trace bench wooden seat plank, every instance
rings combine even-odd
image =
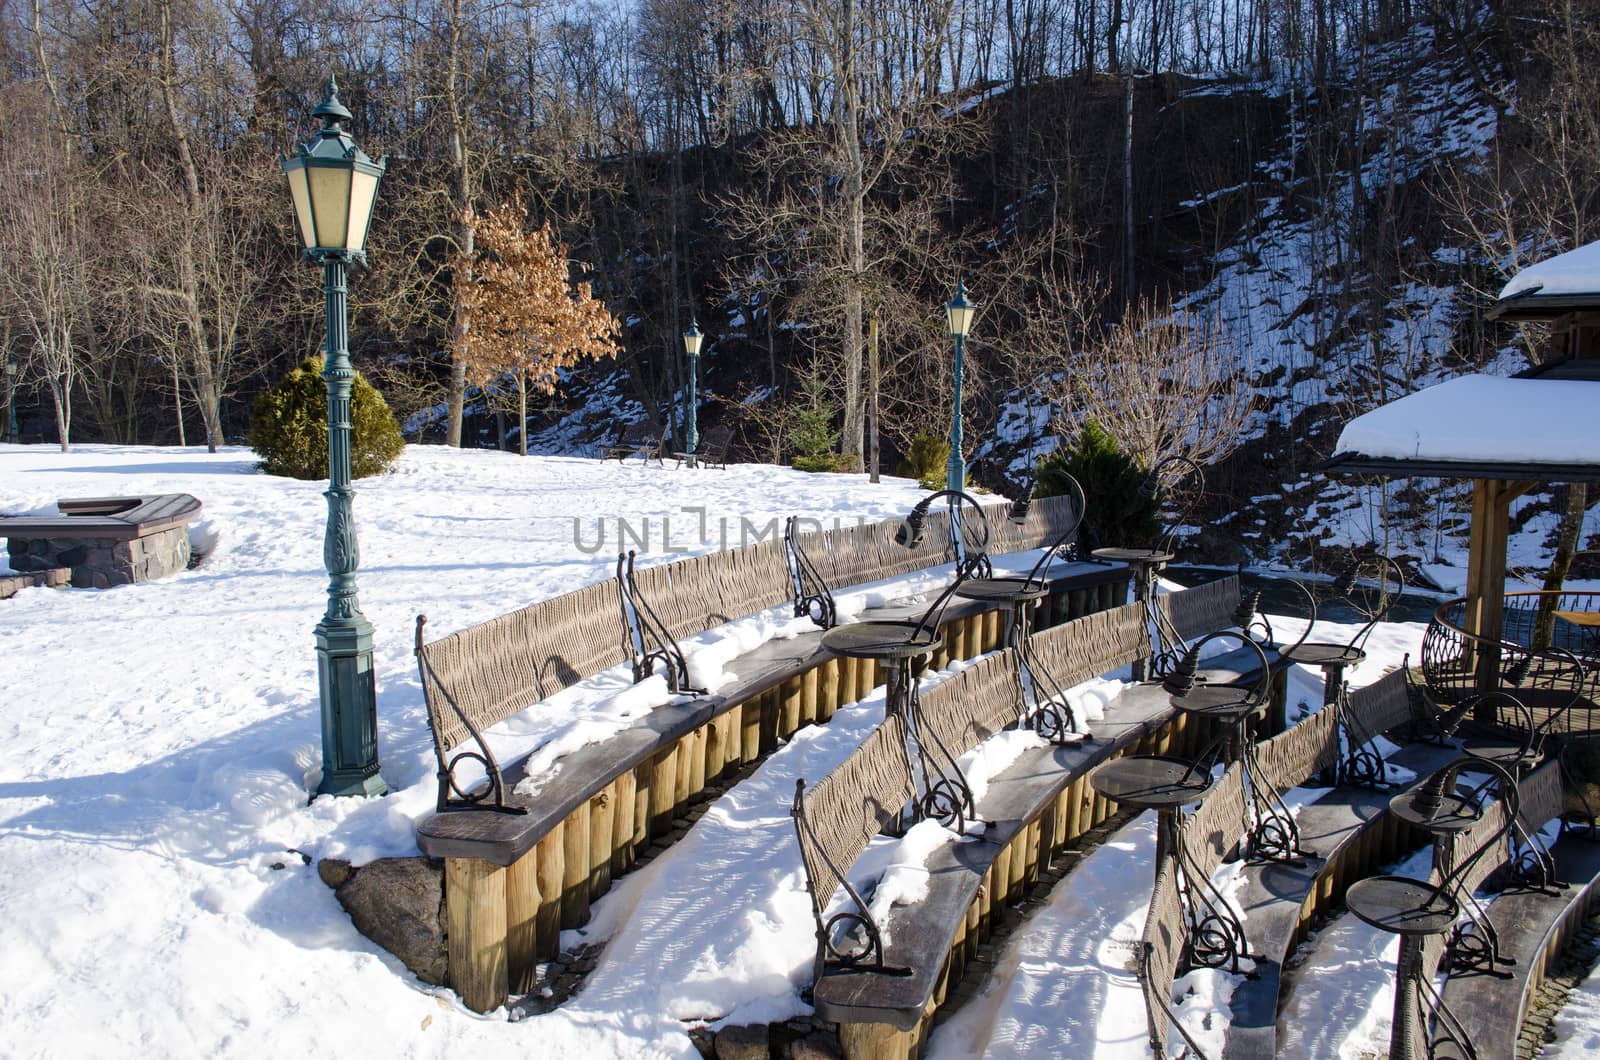
[[[511,791],[525,776],[522,762],[506,770],[507,804],[527,811],[524,815],[475,810],[448,811],[433,814],[417,825],[417,844],[427,856],[439,858],[478,858],[506,868],[515,863],[566,817],[620,775],[645,762],[715,716],[721,704],[719,700],[702,699],[655,708],[636,723],[601,742],[582,747],[562,757],[561,766],[532,796]]]
[[[1093,741],[1030,749],[992,780],[977,810],[988,826],[978,841],[947,844],[928,858],[929,887],[927,896],[914,905],[893,909],[888,917],[887,964],[911,968],[910,976],[894,977],[856,973],[825,976],[814,988],[814,1004],[821,1017],[841,1022],[889,1024],[908,1031],[919,1024],[943,969],[943,963],[985,878],[1001,851],[1066,788],[1100,762],[1127,750],[1143,736],[1153,732],[1174,716],[1166,693],[1159,685],[1143,684],[1125,689],[1107,709],[1106,717],[1090,724]]]

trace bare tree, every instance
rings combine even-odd
[[[22,359],[24,375],[43,383],[52,398],[60,448],[67,452],[70,446],[73,395],[81,365],[79,332],[90,298],[88,277],[89,233],[85,230],[81,174],[71,146],[45,118],[41,99],[18,88],[0,96],[0,126],[8,131],[0,140],[0,185],[7,189],[0,202],[0,290],[5,311],[32,346]]]
[[[1063,433],[1072,433],[1089,419],[1101,424],[1142,466],[1152,467],[1171,456],[1183,456],[1203,465],[1220,461],[1240,445],[1255,398],[1243,380],[1240,358],[1209,321],[1186,319],[1140,299],[1127,308],[1121,321],[1076,348],[1057,348],[1058,367],[1047,386]]]

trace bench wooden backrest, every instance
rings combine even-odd
[[[1012,523],[1006,516],[1003,508],[991,510],[989,517],[992,535],[989,551],[991,555],[996,555],[1042,548],[1052,544],[1076,519],[1074,498],[1066,495],[1039,499],[1033,502],[1022,524]]]
[[[1256,752],[1264,780],[1277,791],[1284,792],[1302,785],[1311,777],[1335,764],[1340,755],[1340,732],[1338,710],[1323,709],[1279,734],[1257,745]]]
[[[919,713],[922,722],[945,749],[955,756],[961,755],[1016,720],[1021,711],[1022,698],[1014,649],[991,654],[920,696]]]
[[[452,749],[472,737],[466,722],[449,705],[450,700],[481,730],[527,708],[558,691],[625,661],[623,646],[625,635],[615,582],[608,580],[516,610],[424,645],[418,653],[425,656],[422,679],[435,738],[441,751]]]
[[[1524,831],[1531,835],[1553,820],[1560,820],[1565,812],[1565,791],[1559,759],[1551,759],[1525,776],[1519,784],[1519,808],[1518,819]]]
[[[639,592],[675,639],[696,635],[785,602],[790,596],[780,542],[765,541],[739,549],[713,552],[635,570],[635,590]]]
[[[825,531],[820,542],[814,534],[802,535],[802,545],[832,588],[839,588],[897,577],[948,562],[949,515],[946,511],[929,511],[925,520],[923,541],[916,548],[908,549],[896,543],[895,536],[901,525],[901,519],[890,519],[875,523],[841,527]]]
[[[904,719],[892,714],[844,761],[800,797],[804,822],[800,848],[817,913],[825,911],[841,884],[845,874],[873,837],[881,833],[916,794],[906,748]]]
[[[1115,608],[1090,614],[1036,633],[1030,639],[1030,646],[1060,687],[1066,689],[1148,656],[1150,652],[1149,633],[1142,604],[1131,603]]]
[[[726,452],[733,438],[734,430],[730,425],[721,424],[708,429],[698,440],[697,453],[702,456],[717,457]]]
[[[1223,775],[1196,810],[1184,818],[1180,827],[1180,841],[1187,863],[1186,869],[1209,878],[1243,837],[1247,828],[1246,794],[1242,766],[1236,762]]]
[[[1518,818],[1525,830],[1531,834],[1562,813],[1562,786],[1559,761],[1551,760],[1525,776],[1518,784],[1519,807]],[[1506,824],[1507,806],[1503,800],[1496,800],[1484,808],[1483,816],[1469,828],[1452,836],[1440,849],[1438,870],[1445,875],[1494,836]],[[1487,879],[1510,861],[1510,845],[1503,839],[1474,864],[1462,878],[1462,886],[1468,893],[1477,891]]]
[[[647,420],[632,423],[626,426],[613,445],[618,446],[634,446],[655,443],[659,442],[664,432],[663,425]]]
[[[1415,716],[1403,670],[1398,669],[1370,684],[1352,691],[1346,708],[1350,714],[1354,730],[1359,733],[1379,735],[1413,722]]]
[[[1240,582],[1237,575],[1230,575],[1213,581],[1177,592],[1162,594],[1157,597],[1157,604],[1166,621],[1182,641],[1189,642],[1212,632],[1229,627],[1240,602]]]
[[[1144,953],[1140,963],[1142,988],[1145,998],[1151,1044],[1157,1057],[1164,1057],[1169,1023],[1168,1010],[1171,1006],[1172,987],[1187,941],[1185,918],[1178,882],[1177,859],[1170,853],[1158,864],[1154,888],[1141,938]]]
[[[1446,956],[1448,933],[1441,933],[1421,937],[1421,968],[1419,974],[1420,982],[1436,983],[1439,970]],[[1399,1043],[1391,1044],[1391,1055],[1403,1055],[1415,1057],[1428,1057],[1432,1055],[1433,1038],[1432,1021],[1426,1018],[1410,1020],[1409,1039],[1409,1052],[1403,1053],[1393,1052]],[[1440,875],[1435,871],[1429,878],[1429,882],[1436,886],[1442,881]],[[1405,1033],[1403,1028],[1397,1028],[1391,1033],[1396,1035]],[[1404,938],[1401,943],[1402,947],[1408,945]]]
[[[1451,836],[1437,848],[1436,869],[1443,875],[1447,875],[1468,856],[1488,841],[1504,826],[1506,819],[1506,808],[1503,801],[1497,800],[1485,807],[1482,817],[1470,827]],[[1503,840],[1476,862],[1460,881],[1466,893],[1475,892],[1484,881],[1508,861],[1508,845]]]

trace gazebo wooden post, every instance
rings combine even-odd
[[[1477,691],[1492,692],[1499,688],[1500,652],[1494,644],[1502,639],[1510,503],[1540,484],[1536,482],[1474,478],[1464,623],[1466,630],[1490,642],[1477,649],[1470,640],[1464,647],[1464,662],[1475,669]],[[1493,722],[1493,707],[1485,706],[1486,716],[1475,720]]]
[[[1473,489],[1464,624],[1467,632],[1497,642],[1501,635],[1509,524],[1510,494],[1503,479],[1473,479]],[[1478,648],[1470,640],[1465,646],[1464,663],[1475,667],[1477,688],[1481,693],[1498,688],[1499,650],[1490,643]]]

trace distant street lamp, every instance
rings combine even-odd
[[[322,723],[323,776],[318,793],[337,795],[381,795],[388,791],[378,766],[372,627],[360,610],[355,579],[360,554],[352,515],[350,394],[354,377],[347,348],[347,267],[350,262],[366,263],[364,244],[385,160],[373,162],[340,127],[352,115],[338,100],[336,82],[330,75],[326,98],[312,113],[325,123],[314,138],[280,161],[290,189],[305,256],[322,264],[325,284],[326,352],[324,376],[328,395],[329,490],[323,556],[330,577],[327,610],[315,630]]]
[[[14,355],[8,351],[5,369],[6,383],[6,400],[8,415],[8,441],[14,445],[18,440],[19,434],[18,422],[15,404],[15,397],[16,379],[19,368]]]
[[[704,335],[698,328],[696,321],[692,317],[690,328],[683,333],[684,348],[688,358],[688,401],[686,435],[686,452],[689,456],[689,466],[696,466],[695,456],[698,442],[697,413],[698,395],[697,390],[698,360]]]
[[[945,306],[950,333],[955,342],[954,379],[954,400],[950,433],[950,447],[946,488],[952,491],[962,491],[965,487],[965,466],[962,454],[962,414],[961,410],[964,343],[978,307],[966,299],[964,284],[959,282],[954,298]]]

